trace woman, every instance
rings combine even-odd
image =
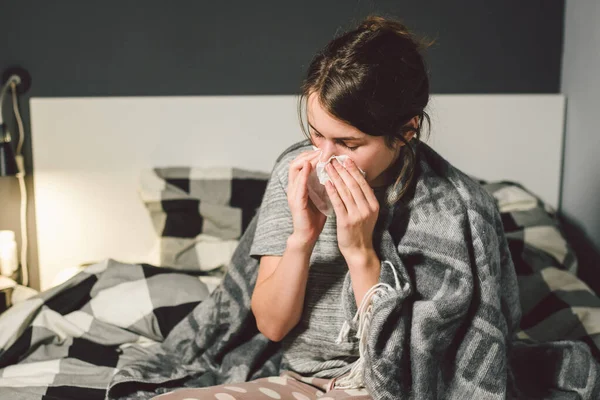
[[[259,331],[272,341],[282,343],[281,376],[266,377],[247,382],[196,389],[183,389],[156,397],[162,399],[312,399],[453,398],[502,399],[518,395],[508,356],[520,316],[516,277],[494,200],[477,184],[420,141],[429,95],[429,83],[419,44],[401,23],[379,17],[369,17],[356,28],[334,39],[312,60],[300,99],[306,102],[309,141],[292,146],[278,158],[264,196],[249,254],[261,261],[250,305]],[[335,214],[331,218],[319,211],[309,196],[309,182],[319,162],[326,163],[326,190]],[[569,370],[555,356],[551,366],[565,377]],[[534,347],[524,356],[514,358],[522,362],[536,354]],[[564,378],[562,388],[557,385],[552,389],[569,391],[569,379]],[[343,165],[334,156],[346,156]]]
[[[302,89],[301,101],[306,99],[309,144],[286,153],[277,164],[263,201],[251,254],[260,258],[260,267],[252,301],[252,308],[260,331],[271,340],[283,342],[283,369],[301,376],[326,379],[349,375],[359,356],[359,342],[353,340],[339,343],[338,337],[347,319],[365,299],[367,292],[379,283],[382,266],[373,239],[380,211],[398,202],[411,184],[416,162],[416,142],[419,138],[429,96],[429,82],[419,45],[402,24],[379,17],[369,17],[358,28],[333,40],[312,62]],[[333,156],[348,156],[343,166],[335,157],[325,168],[330,180],[324,185],[336,215],[326,219],[309,198],[308,179],[318,163],[329,160]],[[344,282],[348,274],[355,303],[340,307]],[[328,395],[335,398],[340,398],[334,389]],[[275,298],[278,306],[272,307]],[[310,149],[312,143],[318,150]]]

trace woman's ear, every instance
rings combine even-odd
[[[419,117],[415,116],[404,126],[411,126],[416,130],[414,130],[409,131],[404,134],[405,141],[408,142],[414,137],[419,126]],[[401,145],[399,146],[404,146],[405,144],[406,143],[400,140],[397,142]]]
[[[413,139],[413,138],[416,134],[416,132],[414,131],[408,131],[404,136],[407,142],[408,142]]]

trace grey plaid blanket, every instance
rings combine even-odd
[[[409,202],[388,209],[379,223],[385,224],[382,236],[376,239],[379,257],[394,268],[383,268],[381,282],[387,285],[374,299],[368,312],[370,324],[366,337],[362,337],[359,379],[375,399],[433,399],[577,398],[594,399],[600,398],[600,371],[586,343],[571,341],[537,343],[516,337],[521,314],[517,279],[508,244],[504,236],[501,216],[494,200],[479,184],[455,169],[429,147],[421,144],[417,179]],[[242,237],[222,284],[174,329],[158,351],[121,369],[115,376],[108,389],[107,398],[145,398],[180,387],[202,387],[218,384],[246,381],[279,374],[280,348],[258,332],[249,305],[259,263],[248,256],[255,226],[253,221]],[[345,282],[342,303],[349,307],[348,316],[356,312],[349,275]]]

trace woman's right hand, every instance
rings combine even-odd
[[[317,209],[309,198],[307,184],[309,175],[319,160],[320,151],[310,151],[302,153],[291,162],[288,175],[288,187],[287,198],[293,221],[293,235],[299,243],[310,246],[314,245],[323,229],[326,220],[326,216]]]

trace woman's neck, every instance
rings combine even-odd
[[[371,188],[376,189],[386,187],[393,183],[395,181],[395,177],[393,175],[392,177],[394,168],[388,168],[387,170],[383,172],[377,177],[372,181],[369,184]]]

